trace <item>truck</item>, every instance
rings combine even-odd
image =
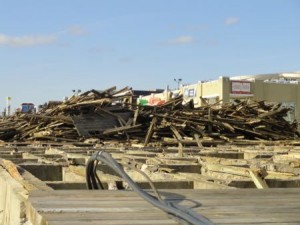
[[[35,105],[32,103],[22,103],[21,106],[21,112],[24,113],[35,113]]]

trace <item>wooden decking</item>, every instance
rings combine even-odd
[[[97,191],[77,190],[69,191],[64,190],[62,191],[35,191],[30,193],[29,201],[31,202],[31,212],[36,211],[43,217],[44,223],[38,224],[63,225],[93,225],[97,224],[118,225],[124,224],[133,225],[141,224],[146,225],[180,224],[163,212],[146,202],[134,192],[128,191]],[[293,225],[300,224],[300,188],[286,189],[266,189],[260,190],[256,189],[214,190],[165,190],[161,192],[164,197],[188,208],[208,218],[216,224],[233,224],[238,225],[245,224],[249,225],[258,224],[268,225],[273,224],[284,224]]]

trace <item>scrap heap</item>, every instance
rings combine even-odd
[[[297,129],[297,122],[289,123],[284,118],[289,110],[288,108],[282,108],[280,104],[268,104],[263,101],[242,101],[236,100],[234,103],[209,105],[194,109],[177,104],[179,100],[176,104],[170,108],[170,104],[157,108],[151,112],[152,120],[151,125],[148,130],[148,133],[151,138],[153,130],[157,133],[159,137],[168,137],[163,134],[167,131],[168,134],[172,133],[171,136],[184,143],[188,143],[191,138],[197,141],[200,138],[208,140],[221,139],[230,142],[237,139],[256,140],[284,140],[293,139],[299,137]],[[148,140],[147,136],[145,144]]]
[[[112,110],[116,110],[121,107],[113,107],[112,104],[120,100],[120,97],[116,96],[121,92],[125,92],[122,96],[122,100],[125,101],[128,99],[127,92],[128,88],[125,88],[117,92],[116,92],[114,87],[101,92],[93,90],[91,90],[77,96],[73,96],[64,102],[52,102],[45,104],[42,110],[38,114],[21,113],[17,113],[10,117],[3,119],[0,123],[0,139],[6,141],[19,141],[42,140],[65,141],[69,141],[73,142],[82,140],[83,136],[80,135],[80,132],[75,125],[77,121],[82,115],[87,117],[92,114],[101,117],[101,111],[105,111],[108,106]],[[124,107],[121,111],[126,111]],[[93,136],[97,136],[95,133]]]
[[[128,88],[117,91],[112,88],[102,92],[94,90],[88,91],[78,96],[74,96],[65,102],[45,105],[44,109],[37,114],[26,114],[18,113],[8,118],[2,119],[0,123],[0,139],[4,141],[53,141],[76,142],[92,138],[96,138],[102,141],[108,141],[112,140],[141,143],[145,146],[152,144],[163,143],[189,144],[194,143],[200,145],[203,140],[219,140],[230,142],[237,140],[286,140],[295,139],[300,136],[297,130],[297,122],[289,123],[284,119],[289,109],[283,108],[278,104],[268,104],[263,101],[241,101],[237,100],[233,103],[209,105],[194,109],[190,104],[182,105],[182,96],[178,96],[160,106],[144,106],[132,104],[132,94]]]

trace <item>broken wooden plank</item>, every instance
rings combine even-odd
[[[128,133],[131,130],[136,130],[137,128],[141,128],[142,126],[142,124],[138,124],[134,126],[128,125],[130,126],[125,126],[113,128],[107,129],[105,131],[104,130],[102,134],[105,135],[115,134],[115,133],[127,131]]]

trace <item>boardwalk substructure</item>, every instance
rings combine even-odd
[[[164,198],[188,208],[188,210],[204,216],[216,224],[300,224],[300,219],[298,215],[300,210],[300,146],[291,145],[257,145],[247,146],[223,145],[212,147],[183,147],[183,154],[179,156],[177,147],[165,147],[161,148],[105,145],[95,145],[72,143],[43,143],[2,143],[0,150],[0,224],[7,225],[38,225],[121,224],[180,224],[176,220],[146,202],[128,187],[126,183],[110,168],[104,164],[100,164],[97,173],[107,190],[86,191],[85,170],[86,162],[92,154],[98,151],[106,151],[121,164],[130,164],[141,170],[149,176]],[[148,182],[135,171],[126,170],[136,183],[143,188],[150,189]]]

